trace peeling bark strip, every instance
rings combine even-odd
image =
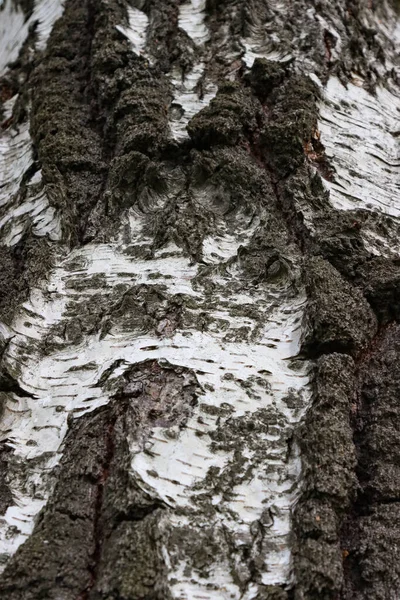
[[[397,120],[400,98],[396,74],[399,34],[394,2],[230,0],[93,0],[56,2],[3,0],[0,4],[0,350],[1,453],[0,458],[0,596],[10,600],[191,599],[281,600],[396,599],[399,590],[396,437],[398,416],[396,378],[399,284],[397,182],[399,163]]]

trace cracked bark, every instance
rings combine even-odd
[[[0,2],[0,434],[0,595],[6,599],[108,600],[165,599],[396,600],[399,591],[398,430],[399,285],[398,122],[400,103],[396,64],[399,46],[397,2],[233,0],[64,0],[4,1]]]

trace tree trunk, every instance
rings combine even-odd
[[[0,0],[0,562],[0,598],[7,600],[270,600],[398,600],[400,592],[400,266],[399,131],[400,95],[396,71],[400,34],[395,0],[13,0]]]

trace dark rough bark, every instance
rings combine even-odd
[[[78,598],[82,599],[110,597],[165,598],[166,594],[162,587],[158,525],[165,507],[149,498],[135,486],[129,476],[130,456],[127,439],[136,429],[146,427],[146,421],[168,420],[180,408],[166,405],[164,410],[156,403],[157,416],[148,408],[149,402],[145,403],[146,414],[140,405],[134,405],[138,387],[145,386],[149,375],[174,389],[179,389],[179,384],[170,373],[163,374],[157,364],[151,364],[131,374],[142,376],[136,384],[125,383],[115,400],[107,406],[72,423],[65,444],[65,448],[53,494],[38,522],[33,536],[18,550],[13,563],[5,570],[0,587],[3,598]]]
[[[132,475],[133,445],[143,443],[144,455],[151,430],[158,427],[179,438],[207,390],[196,378],[204,372],[150,359],[130,365],[116,357],[93,386],[106,392],[109,402],[82,415],[71,409],[59,464],[52,470],[45,504],[29,537],[8,560],[0,579],[0,597],[9,600],[134,600],[173,599],[179,561],[191,557],[182,578],[206,581],[218,560],[229,572],[238,595],[222,589],[210,579],[207,598],[302,600],[396,600],[400,587],[399,438],[398,369],[400,347],[399,308],[398,217],[363,206],[339,210],[321,181],[341,181],[325,152],[318,126],[324,95],[314,76],[324,85],[336,76],[349,85],[357,75],[371,94],[387,83],[396,84],[394,67],[395,43],[376,27],[395,18],[395,4],[351,0],[287,2],[280,5],[266,0],[208,0],[204,7],[209,39],[199,46],[178,23],[182,2],[175,0],[147,0],[134,4],[149,18],[145,54],[136,54],[118,27],[127,26],[130,3],[123,0],[66,0],[63,14],[54,25],[44,50],[36,49],[40,26],[34,23],[17,59],[0,78],[0,103],[18,95],[10,117],[1,123],[1,132],[16,131],[29,121],[34,160],[17,187],[21,203],[29,194],[30,181],[40,170],[46,197],[61,219],[61,238],[38,237],[28,223],[18,244],[0,244],[0,321],[13,328],[21,306],[63,258],[91,243],[112,243],[121,230],[125,255],[134,260],[152,260],[173,242],[192,265],[198,266],[196,289],[205,298],[200,310],[184,292],[173,295],[164,284],[125,279],[110,291],[99,274],[84,274],[84,254],[64,268],[76,274],[68,284],[75,294],[93,287],[97,294],[69,299],[65,320],[52,326],[41,343],[39,356],[49,356],[57,347],[80,353],[86,339],[103,339],[116,330],[153,334],[166,341],[177,331],[223,331],[225,321],[213,318],[218,295],[226,291],[228,299],[242,289],[273,298],[272,306],[293,303],[303,287],[307,298],[301,347],[293,366],[307,363],[312,370],[312,401],[301,420],[287,429],[282,416],[265,407],[237,417],[229,401],[217,408],[204,402],[202,418],[211,415],[218,425],[210,436],[213,453],[233,453],[229,468],[209,467],[203,488],[197,486],[196,515],[154,493]],[[275,550],[265,532],[279,515],[268,507],[250,526],[252,539],[237,545],[229,527],[217,529],[218,503],[210,503],[213,493],[228,502],[235,486],[247,481],[244,471],[250,473],[275,447],[259,441],[281,431],[288,464],[297,444],[302,458],[301,483],[292,512],[291,575],[288,580],[271,584],[263,579],[263,556]],[[216,88],[215,98],[187,121],[188,136],[181,140],[171,136],[171,120],[177,110],[172,70],[177,68],[182,79],[199,63],[205,63],[195,91],[201,96],[211,82]],[[213,270],[203,245],[217,228],[219,218],[233,238],[243,221],[258,224],[230,258]],[[28,390],[20,372],[13,372],[5,358],[10,340],[1,332],[0,401],[41,398]],[[0,514],[13,505],[14,450],[5,430],[0,451]],[[128,231],[128,212],[131,208],[141,214],[150,243],[139,243]],[[241,40],[254,36],[271,59],[259,57],[249,67]],[[270,389],[268,364],[255,382],[238,379],[244,394],[256,396],[252,384]],[[234,314],[255,319],[260,329],[269,315],[247,305]],[[290,391],[283,400],[295,412],[306,408],[301,395]],[[371,232],[383,240],[381,254],[368,243]],[[254,339],[245,329],[230,334],[236,342]],[[36,3],[20,2],[28,20]],[[254,464],[246,467],[244,456],[250,448]],[[233,282],[226,276],[237,267],[239,274]]]
[[[399,326],[394,323],[383,328],[369,349],[361,358],[357,366],[357,392],[352,417],[357,458],[356,472],[359,485],[358,494],[343,526],[342,543],[346,557],[346,576],[345,598],[363,598],[367,593],[376,598],[395,598],[400,585],[398,528],[399,512],[399,453],[397,411],[399,378],[398,374]]]

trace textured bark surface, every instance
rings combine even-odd
[[[400,94],[396,61],[400,45],[399,4],[394,0],[63,0],[0,0],[0,597],[12,600],[173,600],[398,600],[400,592],[400,486],[399,330],[400,269],[399,130]]]

